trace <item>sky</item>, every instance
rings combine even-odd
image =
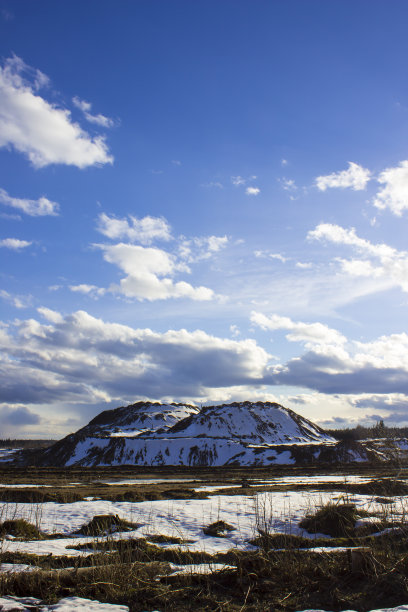
[[[207,405],[245,400],[278,402],[325,427],[347,427],[384,420],[387,425],[408,425],[408,243],[408,93],[406,73],[408,4],[403,0],[157,0],[0,1],[0,437],[60,437],[79,428],[103,410],[143,400],[186,402]]]

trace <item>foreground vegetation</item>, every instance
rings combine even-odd
[[[1,495],[20,501],[17,496],[29,494],[56,496],[65,494],[69,502],[71,493],[82,498],[94,490],[101,499],[116,498],[132,491],[143,499],[187,498],[195,496],[194,487],[213,484],[217,495],[248,494],[267,490],[277,495],[299,488],[327,491],[344,491],[343,499],[308,511],[300,524],[312,537],[269,532],[267,524],[259,516],[257,536],[248,540],[249,550],[241,551],[233,548],[227,552],[213,554],[188,550],[188,540],[153,531],[148,536],[131,539],[111,539],[107,534],[127,531],[138,526],[115,516],[96,516],[76,533],[95,538],[94,543],[78,541],[73,548],[90,552],[88,556],[75,557],[2,552],[1,541],[6,535],[21,540],[50,538],[33,525],[21,520],[0,521],[0,564],[26,564],[36,568],[32,572],[0,573],[0,595],[33,596],[51,604],[66,596],[76,596],[129,606],[131,612],[158,610],[162,612],[184,611],[255,612],[292,612],[296,610],[321,609],[335,611],[351,609],[361,612],[408,603],[408,525],[403,514],[398,517],[386,510],[396,497],[408,496],[408,483],[401,469],[397,479],[395,468],[355,467],[354,472],[367,477],[367,482],[349,482],[341,469],[327,471],[325,482],[280,483],[264,485],[261,481],[275,477],[320,475],[322,470],[282,467],[239,469],[136,468],[127,466],[121,468],[74,468],[62,470],[39,469],[28,476],[26,470],[0,467],[0,482],[11,484],[27,484],[27,489],[3,488]],[[368,495],[382,504],[385,512],[374,520],[361,523],[368,513],[349,501],[348,496],[354,493]],[[203,533],[213,537],[226,538],[232,526],[222,520],[202,525]],[[137,478],[148,480],[160,479],[166,482],[108,485],[101,480]],[[207,575],[196,575],[194,566],[204,564],[210,571]],[[191,566],[192,572],[185,574],[174,574],[175,566]],[[190,481],[176,484],[170,480],[182,476]],[[214,563],[226,566],[222,571],[211,571]],[[217,491],[217,485],[232,484],[230,489]],[[30,484],[48,484],[47,488],[29,488]],[[330,481],[330,475],[345,478],[335,483]],[[199,494],[205,496],[214,494],[208,491]],[[71,492],[70,483],[76,483]],[[53,538],[63,537],[54,533]]]
[[[392,607],[408,601],[408,570],[407,545],[401,550],[396,550],[391,542],[383,541],[381,546],[366,546],[361,563],[355,568],[347,551],[317,554],[294,547],[276,551],[270,544],[254,552],[232,552],[214,555],[183,551],[183,547],[173,550],[160,548],[142,539],[128,542],[118,542],[107,551],[75,560],[73,569],[63,569],[73,564],[72,558],[55,558],[5,554],[1,555],[1,562],[21,562],[34,564],[40,569],[30,573],[2,574],[0,580],[0,593],[19,596],[34,596],[52,603],[64,596],[71,595],[128,605],[131,611],[153,610],[170,611],[176,610],[219,611],[231,612],[241,610],[257,612],[271,610],[286,612],[314,608],[332,610],[356,609],[362,612],[383,606]],[[169,563],[215,563],[231,564],[236,568],[205,575],[171,575],[172,567]]]

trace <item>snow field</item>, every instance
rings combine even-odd
[[[298,523],[306,514],[331,501],[349,501],[366,510],[397,519],[407,515],[407,499],[397,497],[394,503],[386,507],[373,501],[373,497],[366,495],[347,495],[339,492],[289,491],[272,493],[258,493],[252,496],[244,495],[217,495],[205,500],[162,500],[138,502],[114,502],[103,500],[84,501],[65,504],[49,502],[39,504],[7,503],[0,504],[0,520],[23,518],[32,523],[48,534],[62,533],[66,538],[25,542],[7,539],[2,542],[2,551],[75,556],[87,553],[66,548],[79,543],[89,543],[104,539],[70,535],[97,515],[106,514],[116,514],[128,521],[142,525],[135,530],[109,535],[108,539],[126,539],[147,537],[158,533],[193,541],[182,545],[183,549],[193,551],[203,551],[213,554],[235,548],[248,550],[253,548],[247,541],[257,535],[257,527],[272,533],[284,533],[314,537],[298,527]],[[211,537],[203,534],[203,527],[221,519],[235,527],[226,538]],[[163,544],[165,548],[179,545]]]

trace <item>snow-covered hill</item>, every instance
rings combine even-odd
[[[183,404],[166,404],[139,402],[128,406],[105,411],[101,413],[91,421],[86,427],[88,433],[97,433],[101,435],[108,436],[128,437],[135,436],[148,432],[155,432],[161,429],[167,429],[189,416],[199,413],[199,408],[191,405]]]
[[[162,437],[171,438],[219,438],[245,441],[249,443],[282,444],[321,442],[333,442],[332,438],[315,425],[306,419],[276,403],[259,403],[244,402],[207,407],[174,425],[169,432],[161,434]]]
[[[68,466],[74,465],[93,466],[119,465],[124,464],[149,466],[158,465],[213,466],[234,465],[308,464],[317,462],[364,461],[381,454],[377,449],[371,449],[357,443],[351,446],[339,443],[310,421],[276,403],[250,402],[235,403],[199,408],[191,405],[139,402],[132,405],[102,412],[79,431],[66,437],[48,449],[37,453],[36,462],[41,465]]]

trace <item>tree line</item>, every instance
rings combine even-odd
[[[345,441],[349,441],[366,439],[385,438],[399,438],[408,437],[408,427],[390,427],[385,425],[382,419],[372,426],[366,426],[358,425],[354,428],[332,429],[325,429],[326,433],[338,440]]]

